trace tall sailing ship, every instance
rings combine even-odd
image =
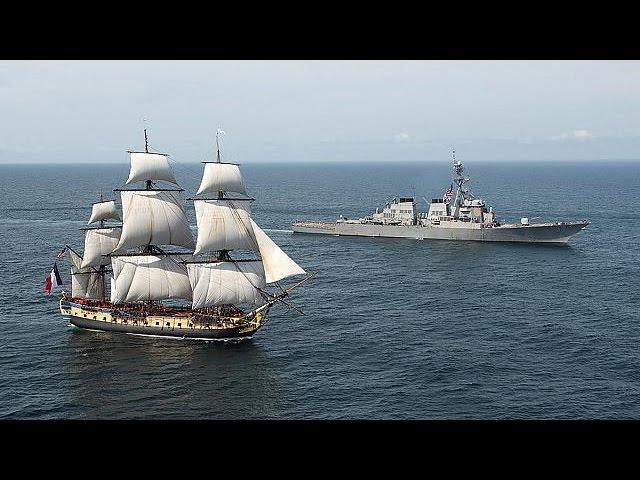
[[[182,193],[166,155],[149,152],[145,129],[145,151],[130,151],[130,171],[126,185],[142,184],[140,188],[116,189],[122,199],[122,217],[113,199],[94,202],[85,235],[84,252],[80,255],[70,247],[66,247],[71,269],[72,292],[63,292],[59,310],[75,326],[87,329],[147,335],[205,339],[225,339],[250,337],[265,324],[270,308],[278,302],[298,310],[283,299],[294,289],[311,278],[313,273],[287,289],[278,283],[286,278],[307,273],[278,246],[252,219],[250,205],[253,199],[248,196],[238,164],[221,162],[219,142],[220,129],[216,135],[217,160],[204,162],[204,172],[194,202],[197,224],[197,237],[195,243],[183,206]],[[176,188],[163,188],[158,181],[174,184]],[[274,294],[266,290],[268,283],[278,288]]]

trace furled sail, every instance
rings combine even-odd
[[[237,249],[257,251],[257,245],[251,223],[249,202],[245,201],[217,200],[194,200],[198,230],[197,241],[194,254],[220,250],[233,250]]]
[[[160,256],[150,255],[138,255],[134,256],[112,256],[113,275],[115,280],[115,285],[112,302],[119,303],[180,298],[190,300],[192,296],[187,269],[182,262],[185,256],[191,258],[191,255],[164,255]]]
[[[99,202],[93,204],[91,216],[88,222],[88,224],[96,223],[97,222],[108,219],[122,220],[118,212],[114,200],[109,201]]]
[[[177,182],[170,166],[166,155],[160,154],[141,152],[130,152],[131,166],[129,177],[125,183],[128,184],[139,181],[156,180],[161,180],[176,184]]]
[[[239,261],[235,262],[193,263],[187,263],[189,279],[193,293],[193,309],[219,305],[238,304],[245,303],[257,305],[265,303],[261,291],[265,286],[265,280],[262,262],[258,261]]]
[[[115,227],[111,228],[105,228],[86,230],[85,239],[84,255],[82,261],[81,267],[108,265],[111,259],[106,255],[112,252],[119,242],[121,231],[121,227]]]
[[[179,191],[148,190],[136,191],[125,191],[121,192],[123,211],[123,224],[121,237],[115,250],[150,245],[175,245],[193,249],[194,244],[192,235],[182,203],[182,197]]]
[[[203,177],[199,188],[196,194],[216,194],[220,191],[241,193],[246,195],[246,191],[242,176],[240,171],[238,165],[225,163],[212,163],[205,163]]]
[[[252,228],[257,242],[264,267],[266,283],[270,283],[295,275],[307,273],[279,247],[253,220],[251,220]]]

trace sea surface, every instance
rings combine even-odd
[[[639,227],[640,163],[611,161],[599,163],[465,163],[473,192],[491,204],[502,221],[518,221],[524,215],[535,221],[587,219],[592,223],[563,246],[474,243],[403,239],[353,238],[292,234],[289,225],[298,219],[333,221],[339,216],[366,216],[395,196],[416,196],[425,212],[424,198],[440,197],[451,180],[450,164],[440,162],[406,163],[243,164],[248,191],[254,198],[253,217],[292,258],[317,277],[293,293],[291,301],[307,314],[302,315],[281,305],[273,309],[271,321],[249,341],[207,343],[85,331],[72,327],[58,312],[58,295],[43,294],[44,278],[51,270],[55,255],[66,243],[81,251],[83,227],[100,192],[112,197],[127,177],[128,165],[0,165],[0,418],[37,419],[554,419],[640,418]],[[176,175],[188,198],[195,194],[203,166],[199,164],[175,164]],[[59,262],[65,283],[71,282],[66,260]],[[196,225],[192,203],[184,201],[192,224]]]

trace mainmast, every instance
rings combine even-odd
[[[217,129],[216,136],[217,158],[217,163],[220,164],[221,160],[219,140],[220,135],[224,133],[221,129]],[[228,261],[232,260],[229,254],[229,250],[220,250],[218,254],[218,259],[221,260],[228,260]],[[218,192],[218,200],[222,200],[224,196],[224,192],[220,190]]]
[[[130,175],[125,184],[144,182],[144,189],[116,189],[122,196],[124,219],[123,236],[116,250],[127,248],[142,247],[142,253],[150,253],[155,251],[155,246],[165,244],[184,246],[190,249],[193,245],[193,241],[184,210],[178,197],[182,189],[154,188],[153,182],[159,180],[171,183],[179,187],[166,154],[150,152],[147,131],[145,127],[144,132],[145,147],[143,152],[130,151],[131,161]]]
[[[221,159],[219,142],[219,138],[220,134],[224,134],[224,131],[218,129],[216,133],[216,137],[217,157],[217,163],[221,163]],[[222,199],[224,194],[224,192],[222,191],[218,191],[218,199]]]
[[[148,141],[147,130],[145,127],[144,131],[145,151],[145,153],[149,154],[148,145]],[[143,248],[143,253],[149,253],[153,252],[153,246],[150,244]],[[152,180],[149,179],[145,181],[145,189],[147,190],[151,190],[152,188]]]
[[[116,189],[122,196],[123,222],[122,233],[117,244],[112,250],[114,281],[112,293],[112,303],[143,302],[173,298],[191,298],[186,268],[171,258],[174,254],[164,252],[158,246],[173,245],[193,249],[194,245],[193,238],[182,202],[181,188],[157,188],[152,182],[160,180],[172,183],[179,187],[166,154],[149,152],[147,132],[144,128],[145,147],[143,152],[130,151],[131,161],[130,175],[125,184],[144,182],[144,188],[132,189]],[[131,249],[135,249],[135,253],[125,253]],[[190,257],[191,253],[180,254]]]
[[[148,145],[148,139],[147,134],[147,130],[145,127],[144,131],[145,147],[145,153],[149,154]],[[149,179],[150,180],[146,180],[145,185],[146,183],[145,187],[147,190],[151,190],[152,186],[151,185],[152,181]]]
[[[216,133],[216,137],[217,155],[217,163],[221,163],[220,149],[219,144],[219,136],[222,132],[223,135],[224,133],[222,130],[218,129]]]

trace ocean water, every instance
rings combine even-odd
[[[440,196],[451,180],[449,163],[337,164],[242,165],[253,203],[253,218],[305,269],[318,272],[316,279],[296,291],[290,300],[305,311],[304,316],[281,306],[273,309],[271,321],[249,341],[209,343],[83,331],[70,326],[58,313],[57,296],[43,294],[43,283],[57,252],[66,244],[82,249],[82,228],[100,191],[111,196],[127,177],[127,165],[0,165],[0,255],[2,270],[0,313],[0,418],[297,419],[473,419],[640,418],[639,233],[636,207],[640,189],[640,163],[466,163],[473,191],[492,205],[502,221],[517,221],[522,215],[537,220],[590,220],[591,224],[564,247],[556,246],[334,237],[292,234],[288,225],[299,219],[334,221],[340,214],[351,217],[368,214],[396,195]],[[176,164],[176,174],[187,196],[194,195],[202,169],[201,164]],[[61,269],[65,282],[71,281],[65,260]],[[193,206],[186,202],[191,222],[195,224]]]

